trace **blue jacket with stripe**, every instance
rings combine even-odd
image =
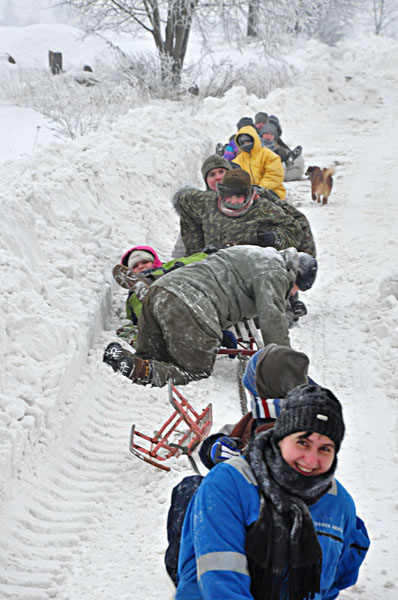
[[[205,477],[187,509],[182,532],[178,571],[178,585],[175,600],[253,600],[250,590],[250,580],[245,552],[245,541],[247,529],[259,517],[260,499],[257,483],[249,465],[244,457],[236,457],[214,467]],[[369,546],[369,540],[364,523],[357,517],[353,499],[341,484],[334,480],[333,488],[317,502],[309,508],[322,550],[323,559],[322,564],[321,591],[315,596],[315,600],[332,600],[337,597],[340,590],[355,584],[360,566]],[[286,597],[282,592],[281,599]]]

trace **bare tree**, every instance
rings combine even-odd
[[[295,10],[294,29],[296,33],[318,38],[321,41],[328,44],[335,44],[343,35],[349,31],[353,18],[361,7],[361,0],[295,0],[294,3]]]
[[[171,85],[179,85],[193,19],[199,0],[134,0],[130,1],[118,0],[62,0],[61,5],[67,6],[71,11],[79,14],[82,18],[86,31],[90,33],[111,29],[120,31],[131,30],[132,25],[143,29],[151,34],[161,60],[163,77],[165,82],[171,77]]]
[[[65,6],[81,17],[84,29],[91,34],[107,30],[130,31],[135,28],[144,30],[152,36],[161,62],[164,84],[170,83],[172,87],[179,87],[191,29],[194,23],[197,31],[202,34],[204,53],[209,47],[210,41],[215,32],[227,39],[236,41],[238,45],[254,36],[262,43],[257,50],[264,55],[275,55],[275,50],[281,43],[280,31],[285,32],[294,12],[292,8],[297,0],[208,0],[60,0],[61,5]]]
[[[258,33],[257,28],[258,23],[259,5],[259,0],[249,0],[248,5],[247,29],[247,36],[252,37],[257,37]]]
[[[373,15],[374,19],[375,34],[378,35],[384,31],[394,22],[398,20],[398,4],[396,0],[388,1],[390,0],[372,0]]]

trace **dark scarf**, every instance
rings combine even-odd
[[[273,439],[273,430],[257,434],[252,440],[246,453],[246,457],[258,483],[261,496],[259,519],[249,528],[246,538],[246,552],[251,580],[251,592],[255,600],[281,600],[281,585],[287,585],[288,595],[282,597],[291,600],[302,600],[306,598],[313,598],[315,593],[319,592],[322,561],[322,552],[307,505],[315,503],[330,488],[337,462],[336,458],[328,473],[317,476],[304,476],[293,469],[283,460],[278,446]]]

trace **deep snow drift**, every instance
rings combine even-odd
[[[166,389],[137,387],[102,363],[102,353],[124,315],[125,292],[112,281],[111,270],[124,251],[133,244],[153,244],[163,259],[168,258],[178,232],[178,219],[169,202],[173,191],[184,182],[201,185],[200,164],[218,141],[227,141],[239,117],[262,110],[279,115],[287,143],[303,145],[306,164],[336,165],[335,184],[328,207],[311,202],[309,181],[287,183],[288,199],[309,217],[317,243],[320,268],[317,283],[304,297],[310,313],[291,331],[292,346],[309,354],[313,379],[333,390],[343,403],[348,433],[339,456],[338,478],[350,490],[373,541],[356,586],[340,595],[345,598],[396,600],[397,594],[397,389],[398,269],[395,167],[398,158],[397,43],[380,37],[341,43],[332,49],[311,41],[289,58],[301,74],[295,87],[274,90],[265,100],[247,95],[243,88],[233,88],[223,99],[189,100],[185,103],[154,102],[121,118],[118,123],[72,143],[56,145],[1,166],[0,313],[0,465],[3,484],[1,490],[0,597],[14,600],[121,598],[132,600],[173,597],[173,588],[163,567],[168,503],[173,485],[192,471],[185,457],[170,461],[171,473],[164,473],[136,459],[127,451],[130,425],[151,434],[170,413]],[[184,387],[182,392],[199,409],[213,402],[214,430],[240,417],[235,361],[219,357],[213,377]]]

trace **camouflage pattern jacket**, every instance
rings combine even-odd
[[[200,251],[211,244],[221,244],[232,241],[240,244],[257,245],[257,231],[262,230],[270,230],[277,234],[276,250],[291,247],[297,248],[303,235],[299,220],[288,214],[274,202],[263,198],[255,199],[250,209],[243,215],[236,217],[230,217],[221,213],[217,206],[217,192],[183,188],[175,197],[176,208],[180,215],[180,231],[187,255]]]
[[[289,204],[285,201],[281,200],[274,195],[270,198],[269,192],[260,188],[259,193],[260,197],[263,197],[263,194],[283,210],[289,216],[296,220],[300,227],[301,233],[298,244],[295,246],[298,251],[307,253],[316,258],[316,247],[315,242],[308,219],[304,214],[295,207]]]
[[[265,346],[271,342],[290,347],[288,327],[285,311],[288,294],[297,276],[298,264],[298,254],[296,249],[290,248],[279,252],[272,248],[264,248],[256,246],[236,246],[221,250],[201,262],[193,263],[161,277],[150,286],[162,287],[170,291],[191,308],[199,322],[203,322],[205,328],[210,328],[222,340],[223,335],[222,331],[242,320],[257,317]]]

